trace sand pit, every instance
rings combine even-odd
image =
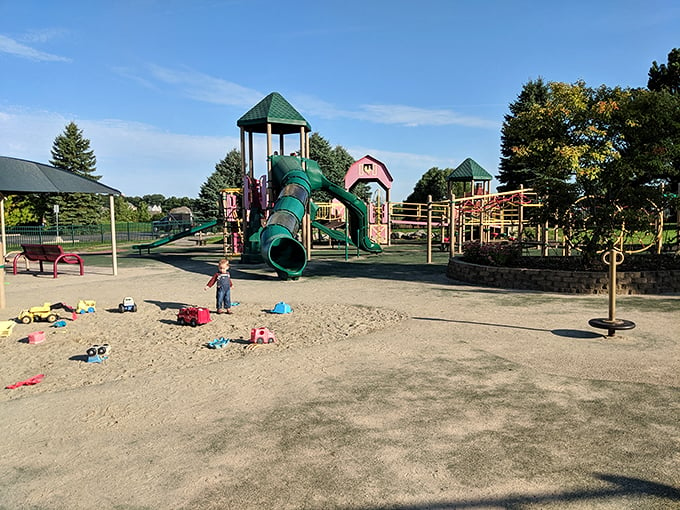
[[[288,349],[300,349],[317,344],[327,344],[395,325],[407,316],[396,311],[376,307],[341,304],[288,303],[294,312],[287,314],[270,313],[276,302],[245,302],[233,307],[233,315],[216,315],[214,306],[209,306],[214,292],[210,292],[198,303],[145,299],[138,303],[137,313],[120,313],[115,302],[99,307],[95,313],[77,314],[74,322],[70,313],[60,312],[66,326],[56,327],[44,322],[16,325],[12,336],[20,341],[7,342],[3,349],[2,372],[9,379],[20,379],[28,372],[50,372],[46,382],[30,390],[32,394],[56,391],[109,382],[142,374],[163,374],[181,369],[228,361],[248,356],[262,356]],[[178,324],[177,313],[181,306],[207,306],[212,310],[210,323],[194,327]],[[86,351],[91,345],[105,343],[110,345],[109,358],[98,367],[88,363]],[[251,345],[250,340],[252,328],[267,328],[275,334],[276,342],[268,345]],[[47,339],[39,345],[28,345],[28,333],[43,330]],[[230,339],[226,348],[210,349],[207,344],[218,338]],[[21,397],[21,392],[3,392],[1,400]]]
[[[0,370],[2,387],[41,373],[46,377],[38,384],[0,392],[0,508],[201,508],[419,509],[445,508],[680,508],[680,419],[679,296],[623,297],[619,303],[620,316],[636,321],[637,329],[609,339],[588,327],[587,320],[607,312],[604,298],[484,289],[452,282],[444,277],[445,261],[428,266],[398,255],[357,260],[312,260],[306,275],[297,282],[278,282],[266,267],[234,264],[233,315],[214,315],[211,323],[193,328],[176,324],[177,309],[187,305],[214,306],[214,291],[203,291],[217,256],[205,251],[201,256],[161,256],[124,262],[115,278],[107,267],[87,266],[84,278],[67,272],[55,280],[48,276],[7,275],[5,320],[44,301],[74,303],[79,299],[97,300],[97,310],[55,329],[44,323],[16,326],[10,337],[0,339]],[[252,349],[246,343],[253,327],[270,327],[279,341]],[[91,344],[107,342],[111,347],[109,360],[87,364],[85,351]],[[138,302],[138,313],[118,313],[117,305],[129,294]],[[26,336],[37,329],[46,331],[45,343],[29,345]],[[278,301],[289,303],[294,313],[282,315],[269,313]],[[219,336],[232,339],[224,349],[208,349],[206,344]]]

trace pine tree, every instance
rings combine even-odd
[[[516,101],[509,105],[510,114],[505,115],[501,133],[501,158],[499,166],[500,171],[497,177],[502,186],[498,186],[498,191],[506,191],[519,189],[520,185],[531,187],[535,174],[535,169],[530,168],[523,162],[514,157],[516,148],[525,144],[532,135],[528,127],[519,118],[521,113],[529,110],[535,105],[543,105],[548,99],[548,87],[540,77],[537,81],[530,81],[524,85]]]
[[[94,174],[96,170],[96,159],[94,151],[90,149],[90,140],[84,137],[82,132],[74,122],[70,122],[65,128],[64,133],[59,135],[55,138],[51,152],[52,156],[50,164],[54,166],[74,173],[82,177],[98,181],[101,177]],[[95,224],[101,222],[103,215],[103,205],[101,197],[95,194],[72,193],[66,194],[50,195],[50,204],[59,206],[59,222],[66,224]]]
[[[662,91],[664,90],[673,94],[680,94],[680,48],[675,48],[669,52],[667,64],[659,64],[654,60],[648,74],[648,88],[652,91]]]
[[[680,48],[674,48],[669,53],[667,59],[667,64],[659,64],[654,60],[648,74],[648,90],[660,93],[666,92],[676,97],[680,97]],[[675,193],[680,189],[680,177],[676,176],[669,182],[670,190]],[[680,158],[676,158],[672,163],[676,174],[680,173]]]

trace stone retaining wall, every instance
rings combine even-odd
[[[449,261],[446,274],[451,279],[482,286],[567,293],[594,294],[608,294],[608,274],[603,272],[568,271],[485,266],[464,262],[454,256]],[[659,294],[680,293],[680,270],[661,270],[653,271],[617,272],[617,294]]]

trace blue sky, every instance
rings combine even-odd
[[[454,168],[469,156],[496,176],[503,117],[527,81],[538,78],[572,83],[581,79],[591,86],[644,87],[652,60],[665,64],[670,49],[680,46],[680,4],[675,0],[628,1],[472,0],[303,0],[279,1],[257,0],[144,0],[74,1],[0,0],[0,154],[48,163],[53,140],[71,120],[76,122],[94,149],[102,182],[131,196],[155,193],[194,197],[219,160],[239,145],[238,119],[271,91],[280,92],[331,145],[343,145],[356,159],[369,154],[385,163],[393,177],[392,200],[403,200],[430,167]],[[264,148],[256,161],[256,174],[265,173]],[[264,147],[264,136],[256,140],[256,147]],[[285,142],[295,148],[295,137]]]

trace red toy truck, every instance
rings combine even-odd
[[[183,325],[189,324],[193,327],[210,322],[210,313],[207,308],[197,307],[184,307],[179,310],[177,317],[178,324]]]

